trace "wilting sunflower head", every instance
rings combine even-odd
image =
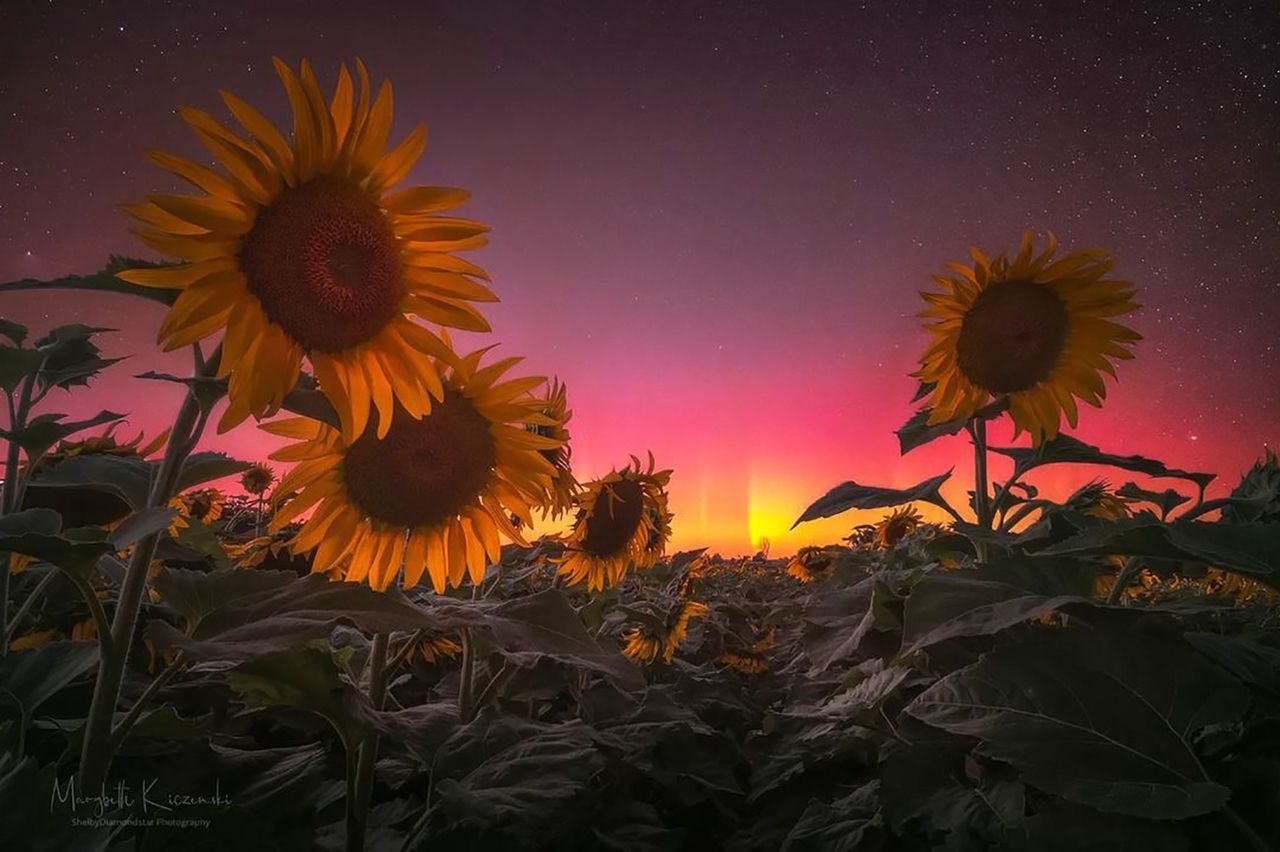
[[[275,481],[276,477],[272,468],[262,463],[254,463],[242,473],[240,480],[242,486],[247,493],[256,496],[262,496]]]
[[[566,386],[554,377],[549,384],[545,395],[536,398],[540,406],[541,422],[528,424],[526,428],[531,432],[562,442],[558,448],[543,451],[543,455],[552,465],[555,471],[551,486],[540,507],[545,515],[553,519],[559,518],[572,508],[578,484],[571,471],[570,435],[567,424],[572,417],[572,411],[568,409]]]
[[[116,524],[132,512],[130,505],[119,495],[96,488],[69,487],[63,484],[45,485],[41,483],[41,476],[66,461],[81,456],[104,455],[144,460],[164,446],[169,436],[168,428],[147,442],[142,433],[127,441],[118,440],[114,434],[117,424],[113,424],[102,433],[78,440],[60,442],[57,448],[41,457],[31,468],[29,482],[23,497],[22,508],[50,508],[60,513],[65,528]]]
[[[671,661],[678,646],[687,638],[690,619],[704,617],[708,612],[708,606],[696,601],[685,601],[680,605],[664,639],[663,657],[667,662]]]
[[[1086,515],[1105,520],[1119,520],[1129,517],[1131,513],[1127,501],[1108,489],[1107,482],[1100,480],[1096,480],[1081,487],[1066,499],[1065,506],[1069,509],[1082,512]]]
[[[825,548],[817,546],[807,546],[801,548],[789,562],[787,568],[787,574],[806,584],[816,579],[829,571],[834,564],[834,555]]]
[[[639,459],[633,456],[632,464],[603,478],[585,484],[576,499],[578,510],[574,525],[566,540],[566,549],[560,560],[559,572],[572,584],[586,581],[589,591],[597,591],[617,584],[630,567],[648,568],[661,556],[670,535],[671,514],[667,508],[666,488],[670,478],[671,470],[655,471],[654,459],[650,453],[648,468],[643,468]]]
[[[922,520],[921,516],[912,505],[906,505],[896,509],[881,519],[875,526],[874,544],[881,549],[891,549],[895,546],[907,535],[919,527]]]
[[[638,662],[651,663],[655,661],[662,652],[662,638],[648,628],[641,626],[632,629],[623,634],[622,638],[624,642],[622,653],[629,658]]]
[[[226,495],[217,488],[205,488],[191,491],[175,496],[170,502],[169,506],[177,512],[170,523],[169,529],[170,535],[177,536],[181,530],[189,527],[192,520],[208,525],[213,523],[221,518],[225,509]]]
[[[340,567],[345,578],[385,591],[404,565],[403,586],[415,586],[427,572],[438,594],[469,576],[478,583],[488,563],[500,558],[500,534],[525,545],[511,517],[531,526],[531,509],[545,492],[554,471],[542,452],[559,447],[557,440],[528,432],[525,426],[540,416],[528,394],[545,380],[540,377],[500,380],[521,358],[508,358],[480,367],[481,353],[476,351],[442,372],[445,385],[441,401],[419,419],[399,407],[384,438],[369,430],[349,442],[340,429],[301,417],[264,424],[269,433],[300,440],[270,457],[298,464],[282,478],[277,493],[299,492],[276,512],[270,527],[277,530],[314,508],[290,546],[297,552],[315,551],[313,571],[328,574]]]
[[[973,265],[950,263],[954,277],[935,276],[941,293],[921,293],[930,306],[921,314],[934,340],[923,356],[917,376],[929,387],[930,425],[973,415],[994,397],[1007,397],[1015,428],[1029,432],[1036,443],[1056,437],[1063,414],[1073,428],[1078,420],[1077,398],[1099,408],[1107,392],[1099,371],[1115,375],[1112,359],[1132,359],[1130,348],[1141,336],[1112,319],[1135,310],[1132,282],[1105,277],[1116,263],[1103,252],[1091,250],[1069,254],[1054,260],[1057,243],[1051,234],[1044,252],[1033,253],[1033,236],[1029,231],[1012,261],[1002,254],[990,259],[976,247],[972,250]]]
[[[394,190],[408,175],[425,148],[426,130],[421,125],[388,152],[393,115],[392,85],[384,80],[374,98],[364,64],[357,62],[355,79],[342,67],[332,97],[326,98],[308,61],[296,71],[278,58],[274,63],[293,109],[292,133],[288,139],[252,106],[224,90],[222,98],[241,130],[233,130],[202,110],[183,108],[180,115],[224,170],[220,172],[183,157],[151,151],[150,159],[201,190],[197,195],[158,195],[126,209],[139,223],[134,233],[153,250],[185,261],[177,266],[123,270],[117,276],[134,284],[180,291],[160,329],[159,343],[171,350],[224,331],[218,378],[229,377],[229,407],[218,428],[226,430],[247,418],[274,414],[298,378],[303,358],[309,358],[323,391],[339,414],[344,439],[352,443],[362,433],[375,404],[380,436],[390,428],[396,403],[413,418],[425,414],[444,393],[436,362],[451,360],[449,350],[437,335],[410,320],[415,315],[433,324],[478,331],[490,328],[471,303],[496,301],[483,270],[452,253],[484,245],[484,226],[471,220],[438,215],[465,202],[468,193],[460,189],[416,186]]]

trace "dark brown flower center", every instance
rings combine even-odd
[[[349,498],[373,519],[397,526],[412,527],[433,526],[458,515],[464,508],[475,503],[489,481],[497,459],[488,420],[476,410],[468,399],[453,389],[446,389],[444,400],[433,406],[431,412],[417,421],[398,408],[387,436],[380,441],[371,428],[347,449],[342,471]]]
[[[584,552],[594,557],[608,557],[620,551],[636,532],[644,512],[644,496],[640,485],[632,479],[623,479],[602,489],[592,508],[592,514],[586,521],[586,532],[582,540],[581,547]]]
[[[1048,287],[1028,281],[1007,281],[994,284],[980,293],[964,318],[958,341],[958,364],[961,371],[971,382],[993,393],[1011,393],[1026,390],[1048,378],[1059,359],[1068,335],[1070,320],[1066,304]]]
[[[395,317],[404,293],[401,262],[397,243],[381,209],[365,191],[347,181],[330,177],[318,177],[303,185],[285,190],[277,201],[260,211],[252,228],[243,239],[241,259],[249,290],[258,297],[269,319],[280,325],[288,335],[309,349],[335,353],[372,339]]]

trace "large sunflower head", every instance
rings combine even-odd
[[[922,520],[921,516],[912,505],[906,505],[898,508],[881,519],[875,526],[874,542],[876,546],[882,549],[890,549],[894,547],[907,535],[919,527]]]
[[[578,509],[574,525],[567,538],[565,553],[560,559],[559,572],[572,584],[586,581],[589,591],[603,590],[618,583],[630,567],[645,568],[651,566],[663,552],[670,533],[671,514],[667,508],[666,490],[671,470],[654,471],[654,460],[650,454],[648,469],[643,468],[639,459],[633,456],[632,464],[603,478],[585,484],[576,500]]]
[[[436,359],[449,360],[448,349],[438,336],[410,320],[415,315],[435,324],[479,331],[490,327],[470,303],[497,300],[482,282],[484,271],[452,253],[483,245],[485,228],[475,221],[438,215],[465,202],[468,193],[460,189],[419,186],[397,189],[423,152],[427,134],[421,125],[391,150],[387,150],[393,117],[392,88],[385,80],[374,97],[364,64],[357,62],[355,79],[342,67],[332,97],[326,98],[310,65],[304,59],[298,71],[278,59],[274,62],[293,110],[292,136],[288,139],[253,107],[226,91],[221,98],[242,130],[233,130],[202,110],[183,108],[181,115],[223,169],[221,173],[188,159],[155,151],[149,158],[202,191],[196,195],[158,195],[126,209],[139,223],[134,233],[153,250],[186,261],[175,266],[123,270],[117,276],[135,284],[181,291],[159,330],[160,344],[171,350],[224,331],[218,378],[229,377],[229,406],[219,429],[276,412],[296,381],[304,357],[309,359],[323,390],[339,413],[345,440],[357,440],[376,406],[380,436],[390,429],[397,406],[417,418],[444,396]]]
[[[954,277],[935,277],[943,292],[922,294],[930,307],[921,314],[935,339],[923,356],[918,377],[930,387],[931,425],[973,415],[994,397],[1007,397],[1015,427],[1030,433],[1035,443],[1056,437],[1062,415],[1073,428],[1078,420],[1076,398],[1099,408],[1107,392],[1099,372],[1115,375],[1112,359],[1132,359],[1130,348],[1141,336],[1112,319],[1135,310],[1132,283],[1106,277],[1116,263],[1103,252],[1090,250],[1053,258],[1058,244],[1051,234],[1043,252],[1033,252],[1033,236],[1028,232],[1013,260],[1002,254],[990,259],[978,248],[972,249],[973,265],[951,263]]]
[[[521,359],[509,358],[481,367],[479,351],[442,370],[445,391],[429,415],[416,418],[399,407],[384,438],[370,431],[349,442],[340,430],[307,418],[291,418],[263,425],[267,432],[301,440],[272,454],[273,459],[298,463],[281,481],[277,493],[299,492],[276,512],[271,527],[278,530],[309,510],[314,510],[291,544],[296,553],[314,550],[313,570],[386,590],[403,565],[403,586],[415,586],[427,572],[437,593],[461,584],[466,575],[479,582],[488,563],[500,557],[500,534],[524,545],[525,539],[511,521],[512,515],[531,526],[530,511],[548,487],[554,471],[542,452],[559,447],[557,440],[528,432],[524,426],[540,417],[528,394],[545,380],[539,377],[500,380]]]
[[[567,392],[564,383],[555,378],[549,383],[545,396],[538,397],[543,422],[527,424],[529,431],[562,442],[558,448],[544,451],[544,455],[556,471],[542,506],[545,514],[553,519],[559,518],[572,507],[578,484],[571,471],[570,433],[566,427],[573,413],[567,406]]]

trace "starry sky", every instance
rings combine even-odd
[[[1273,2],[1099,3],[972,2],[768,3],[115,2],[7,0],[0,14],[0,281],[97,270],[109,253],[141,253],[116,206],[179,187],[142,157],[148,147],[208,160],[176,115],[181,104],[223,113],[217,89],[236,91],[279,123],[288,113],[270,58],[311,59],[327,88],[340,62],[359,56],[396,87],[397,137],[425,120],[432,137],[411,181],[467,187],[474,195],[464,211],[492,226],[491,244],[471,257],[490,271],[502,302],[487,312],[504,353],[526,355],[529,370],[564,377],[571,392],[576,470],[593,476],[648,450],[673,469],[676,546],[748,553],[769,537],[776,554],[841,536],[862,515],[786,530],[806,504],[843,479],[903,487],[954,465],[966,476],[969,450],[956,438],[899,457],[893,431],[910,415],[915,361],[926,342],[917,292],[972,244],[1013,250],[1023,229],[1053,230],[1068,248],[1099,247],[1114,252],[1144,307],[1129,320],[1145,337],[1101,412],[1086,408],[1078,435],[1113,452],[1153,454],[1178,467],[1215,471],[1228,483],[1280,435],[1280,121],[1280,13]],[[152,345],[162,309],[119,296],[0,296],[0,312],[40,330],[71,320],[110,327],[107,354],[132,356],[100,379],[93,392],[55,401],[56,411],[129,410],[129,431],[163,429],[179,403],[175,388],[132,378],[147,368],[185,369],[185,356],[159,356]],[[206,444],[257,459],[274,444],[249,425]],[[1083,474],[1052,469],[1040,484],[1062,491]]]

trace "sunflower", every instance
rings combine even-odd
[[[922,517],[912,505],[906,505],[895,510],[881,519],[875,526],[874,542],[876,546],[882,549],[890,549],[897,545],[904,537],[919,527]]]
[[[443,372],[443,397],[428,416],[417,418],[399,408],[384,439],[369,432],[349,443],[341,430],[307,418],[291,418],[263,425],[272,434],[301,440],[272,454],[271,459],[299,463],[279,482],[278,493],[300,492],[277,511],[269,527],[276,531],[315,508],[290,545],[296,554],[315,549],[312,571],[329,574],[340,571],[347,581],[367,582],[378,591],[387,589],[404,563],[403,586],[415,586],[427,571],[438,594],[461,583],[465,574],[478,583],[488,563],[500,557],[500,533],[521,544],[527,544],[509,518],[515,514],[525,527],[532,524],[530,511],[547,489],[554,471],[541,451],[558,448],[557,440],[527,432],[524,426],[539,419],[539,407],[527,394],[546,380],[540,377],[499,380],[520,358],[508,358],[480,367],[482,352],[474,352]]]
[[[748,648],[727,649],[717,657],[717,661],[745,674],[754,675],[762,674],[770,668],[767,652],[773,645],[775,636],[775,629],[771,626],[767,631],[758,635]]]
[[[559,572],[571,585],[586,581],[589,591],[597,591],[617,584],[630,567],[643,568],[651,566],[663,552],[670,533],[671,514],[667,508],[666,490],[671,470],[654,471],[654,459],[650,453],[648,469],[643,469],[640,460],[633,456],[631,465],[585,485],[576,500],[578,510],[573,528],[567,536],[565,552],[559,559]]]
[[[439,633],[426,636],[409,654],[410,659],[415,655],[419,656],[424,662],[429,664],[455,658],[462,652],[462,646],[444,633]]]
[[[176,513],[170,523],[170,535],[177,537],[181,530],[190,526],[190,521],[194,520],[206,525],[212,524],[223,516],[226,504],[226,494],[215,488],[204,488],[178,495],[170,501],[170,508],[175,509]]]
[[[546,395],[540,399],[541,413],[549,422],[539,424],[529,423],[526,428],[530,431],[562,442],[557,449],[544,451],[544,455],[556,470],[551,487],[547,492],[543,506],[544,514],[556,520],[571,508],[578,485],[571,471],[570,434],[566,425],[572,417],[572,411],[567,408],[567,393],[565,385],[554,377],[548,387]]]
[[[254,463],[241,474],[240,481],[242,487],[249,495],[260,496],[264,494],[276,480],[276,476],[272,468],[262,463]]]
[[[708,606],[696,601],[685,601],[680,608],[674,623],[669,629],[665,638],[663,655],[666,661],[670,662],[676,649],[688,637],[688,627],[691,619],[703,617],[708,613]]]
[[[292,139],[287,139],[252,106],[224,90],[222,99],[245,133],[235,132],[201,109],[182,108],[181,115],[226,174],[168,153],[150,152],[151,160],[203,191],[202,195],[159,195],[125,209],[139,222],[135,234],[154,251],[186,261],[180,265],[123,270],[117,276],[136,285],[181,291],[160,328],[159,341],[168,351],[225,331],[217,378],[229,378],[229,407],[218,428],[223,432],[247,418],[274,414],[297,380],[304,357],[309,359],[323,391],[337,410],[346,442],[355,442],[369,421],[371,405],[377,410],[379,435],[388,433],[398,406],[416,419],[444,394],[436,362],[452,358],[440,337],[409,319],[413,314],[433,324],[486,332],[490,326],[470,303],[496,301],[482,270],[452,252],[483,246],[485,227],[476,221],[437,214],[460,206],[469,195],[461,189],[417,186],[390,191],[405,179],[425,148],[426,130],[420,125],[390,151],[386,150],[393,119],[392,87],[385,80],[374,98],[366,68],[358,61],[356,82],[343,66],[332,99],[325,99],[310,64],[304,60],[298,72],[278,58],[274,64],[293,109]]]
[[[978,248],[972,249],[973,265],[949,263],[956,277],[934,276],[943,293],[921,293],[930,306],[921,314],[934,338],[915,375],[929,387],[930,425],[972,416],[994,397],[1006,397],[1017,432],[1028,431],[1036,443],[1056,437],[1062,415],[1073,428],[1078,419],[1077,398],[1099,408],[1107,392],[1099,371],[1116,374],[1110,359],[1132,359],[1128,348],[1141,338],[1136,332],[1110,319],[1134,311],[1132,282],[1105,278],[1116,263],[1103,252],[1089,249],[1052,259],[1058,244],[1051,234],[1045,251],[1033,255],[1033,235],[1026,232],[1017,256],[1010,260],[1002,254],[991,260]]]
[[[662,651],[662,638],[648,628],[641,626],[632,629],[621,636],[625,643],[622,652],[627,658],[644,663],[651,663],[656,660]]]
[[[826,574],[835,564],[836,556],[832,549],[818,546],[807,546],[801,548],[790,561],[787,566],[786,573],[805,585]]]

